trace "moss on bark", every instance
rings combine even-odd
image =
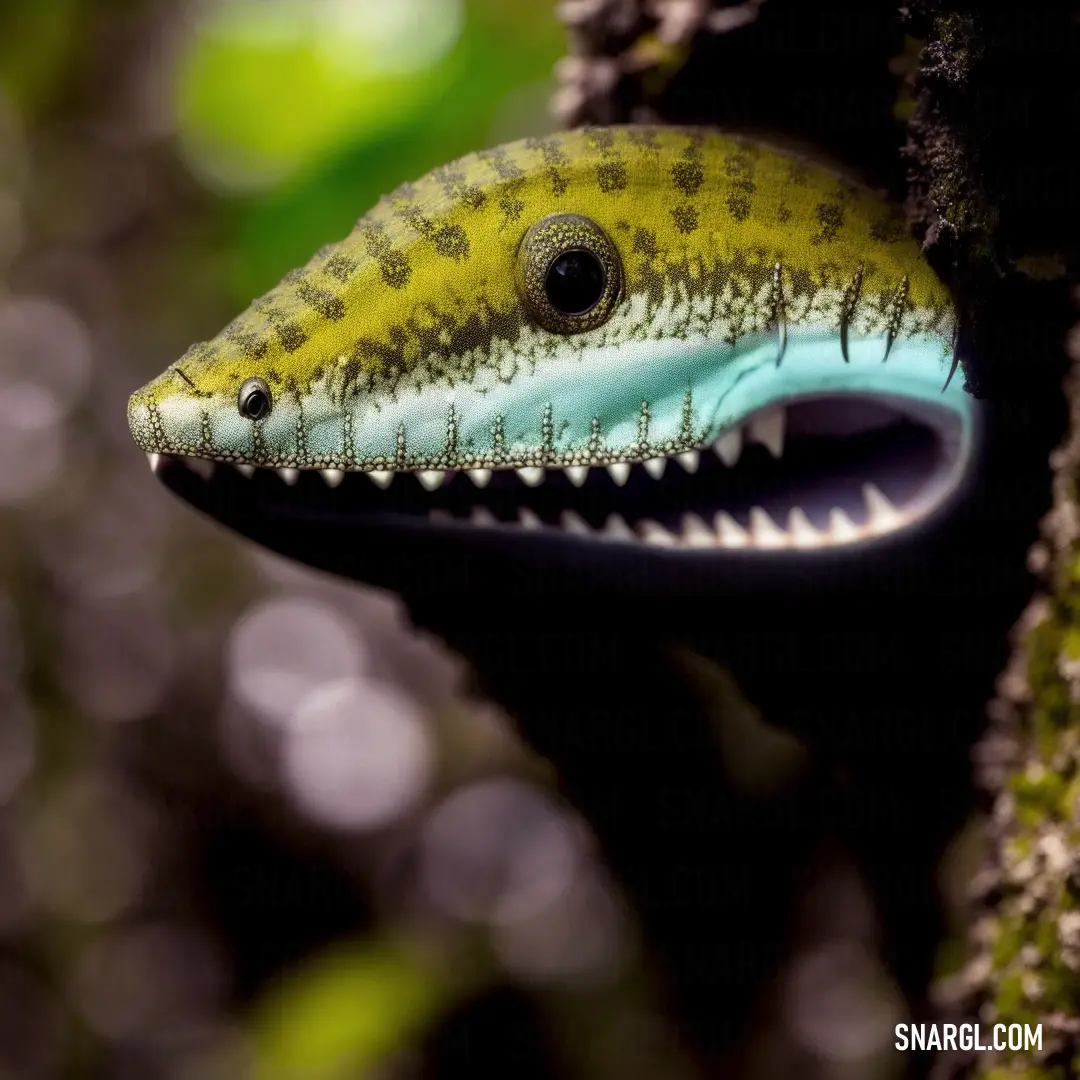
[[[939,984],[937,996],[947,1014],[977,1015],[985,1023],[1042,1024],[1042,1052],[993,1054],[957,1062],[952,1074],[991,1080],[1060,1080],[1080,1074],[1080,507],[1077,503],[1077,479],[1080,474],[1080,326],[1069,339],[1074,366],[1064,386],[1070,405],[1070,433],[1053,455],[1053,507],[1042,523],[1041,538],[1030,551],[1029,564],[1042,586],[1017,625],[1013,658],[999,680],[997,696],[988,709],[990,725],[976,752],[977,781],[989,799],[988,850],[985,864],[973,883],[968,959],[962,971]]]

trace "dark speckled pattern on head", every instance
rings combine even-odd
[[[410,396],[467,394],[463,407],[477,413],[493,387],[516,388],[519,379],[622,344],[708,340],[730,345],[776,330],[812,330],[838,336],[846,360],[849,340],[879,335],[886,352],[899,337],[928,334],[947,350],[955,324],[951,301],[894,209],[873,193],[808,160],[727,135],[705,130],[639,126],[583,130],[524,141],[466,156],[384,196],[340,243],[326,245],[209,342],[200,343],[130,400],[129,415],[136,440],[148,450],[303,466],[414,468],[446,456],[363,447],[356,406],[384,413]],[[555,214],[579,214],[594,222],[616,248],[623,286],[617,302],[601,323],[580,333],[559,333],[540,325],[522,296],[519,251],[524,236],[536,222]],[[296,434],[274,430],[280,412],[254,432],[236,425],[236,393],[244,379],[265,378],[277,403],[289,402]],[[322,444],[338,448],[316,454],[311,418],[330,401],[340,413]],[[185,433],[169,438],[160,421],[163,402],[178,415]],[[520,429],[521,460],[553,460]]]
[[[739,281],[749,297],[781,262],[789,321],[832,307],[837,318],[850,282],[858,270],[864,283],[851,321],[887,325],[900,282],[908,278],[908,327],[949,333],[952,312],[947,295],[889,205],[818,166],[732,137],[698,130],[632,128],[586,130],[524,141],[465,157],[385,196],[344,240],[325,247],[254,304],[213,341],[194,346],[182,360],[183,371],[207,394],[225,390],[249,374],[252,363],[270,369],[284,386],[299,386],[336,364],[341,391],[371,391],[404,378],[466,381],[496,337],[511,344],[528,322],[513,286],[514,250],[528,225],[552,212],[579,212],[593,218],[622,246],[628,293],[643,294],[654,308],[670,296],[689,299],[730,295]],[[717,314],[733,335],[759,328],[772,317],[766,307],[748,309],[736,299]]]

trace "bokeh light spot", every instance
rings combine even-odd
[[[64,451],[64,433],[61,425],[62,411],[54,395],[42,386],[28,381],[6,382],[0,376],[0,460],[5,464],[0,473],[0,505],[15,505],[34,497],[51,484],[60,472]]]
[[[847,938],[835,938],[799,955],[789,976],[785,1012],[793,1035],[804,1047],[827,1061],[849,1065],[863,1064],[890,1047],[893,1028],[903,1015],[898,992],[881,963],[864,944]]]
[[[180,65],[176,94],[178,128],[190,167],[211,187],[253,191],[277,184],[321,162],[338,150],[392,129],[420,111],[443,87],[449,70],[443,62],[458,40],[464,21],[460,0],[233,0],[220,0],[205,13]]]
[[[419,71],[439,61],[454,45],[461,31],[464,15],[462,0],[397,0],[393,3],[385,3],[380,0],[322,0],[314,5],[317,18],[322,25],[319,37],[321,47],[329,59],[346,66],[361,63],[367,65],[368,73],[395,74]]]
[[[285,773],[295,796],[308,813],[326,824],[339,827],[374,828],[387,824],[414,804],[426,788],[432,769],[432,747],[423,719],[411,701],[392,687],[355,679],[332,682],[312,692],[302,702],[289,729],[285,750]]]
[[[265,722],[283,726],[290,722],[302,701],[313,691],[326,682],[358,676],[367,668],[367,656],[354,626],[332,608],[305,598],[280,598],[259,603],[235,625],[229,644],[227,665],[229,681],[238,698]]]
[[[61,682],[86,715],[103,722],[130,722],[152,713],[166,697],[176,667],[176,650],[174,638],[160,610],[149,602],[144,593],[118,600],[102,600],[72,604],[63,614],[60,631],[67,661],[61,676]]]
[[[125,788],[116,778],[86,776],[73,779],[41,807],[23,838],[23,858],[27,880],[34,896],[50,909],[80,922],[93,923],[111,920],[130,908],[140,897],[152,868],[153,843],[157,836],[156,823],[138,794]]]
[[[24,296],[0,304],[0,379],[10,383],[28,381],[40,386],[49,393],[59,409],[66,413],[81,399],[90,382],[92,353],[89,333],[81,320],[67,308],[51,300],[39,297]]]
[[[584,858],[584,837],[582,827],[545,794],[516,780],[501,778],[483,781],[455,791],[434,810],[425,824],[420,843],[420,870],[423,887],[437,905],[455,917],[468,921],[511,922],[526,918],[556,901],[573,880]]]
[[[75,970],[73,992],[81,1010],[93,1027],[108,1037],[137,1040],[177,1039],[179,1028],[211,1012],[223,988],[223,975],[208,943],[200,931],[178,924],[162,922],[120,927],[100,937],[87,948]]]
[[[620,974],[627,952],[627,928],[625,916],[610,886],[593,867],[577,876],[569,888],[554,902],[523,919],[495,924],[493,940],[497,954],[507,970],[523,980],[538,983],[565,982],[578,985],[607,982]]]

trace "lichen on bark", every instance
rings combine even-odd
[[[986,859],[971,885],[967,960],[960,972],[940,981],[934,994],[946,1019],[977,1018],[985,1024],[1042,1024],[1041,1051],[970,1053],[940,1058],[935,1077],[1005,1080],[1063,1080],[1080,1074],[1080,510],[1077,505],[1077,478],[1080,473],[1080,329],[1068,341],[1074,365],[1063,388],[1069,405],[1069,435],[1049,457],[1053,473],[1053,504],[1027,562],[1040,587],[1013,630],[1014,652],[988,708],[988,730],[974,751],[975,780],[987,801]],[[976,329],[975,350],[991,360],[973,373],[975,388],[1001,394],[1015,382],[1048,377],[1049,370],[1027,372],[994,349],[990,294],[1018,307],[1025,295],[1045,300],[1060,285],[1076,255],[1075,226],[1061,200],[1046,206],[1016,200],[1017,178],[1055,161],[1052,152],[1025,158],[1024,147],[1011,144],[985,107],[992,83],[1008,70],[1010,22],[1000,15],[989,32],[986,8],[925,0],[905,10],[910,26],[926,35],[906,150],[912,161],[907,209],[937,265],[946,267]],[[1063,106],[1059,95],[1051,74],[1034,92],[1044,110]],[[1061,311],[1045,321],[1042,349],[1053,356]],[[1046,18],[1050,5],[1033,4],[1030,19]],[[1060,34],[1068,38],[1068,14],[1061,9]],[[1013,9],[1013,29],[1024,25]]]
[[[988,860],[973,883],[969,958],[962,971],[938,984],[937,997],[949,1015],[976,1015],[985,1023],[1041,1023],[1044,1041],[1040,1053],[994,1054],[959,1062],[952,1072],[985,1080],[1063,1080],[1080,1074],[1080,508],[1076,499],[1080,474],[1080,326],[1070,336],[1069,347],[1074,366],[1064,387],[1070,404],[1070,434],[1052,456],[1054,502],[1028,560],[1041,586],[1014,630],[1015,652],[998,683],[997,696],[988,709],[990,725],[976,753],[976,780],[990,799]]]
[[[951,253],[956,263],[986,260],[992,256],[993,238],[999,211],[982,186],[978,147],[972,137],[969,87],[972,74],[983,54],[984,47],[978,22],[971,12],[934,10],[920,18],[909,16],[911,22],[927,26],[928,35],[919,59],[914,107],[908,121],[907,154],[912,161],[907,206],[911,224],[922,233],[927,247],[947,240],[963,249]]]

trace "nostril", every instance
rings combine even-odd
[[[195,385],[189,377],[178,366],[174,366],[173,370],[192,390],[196,389]]]

